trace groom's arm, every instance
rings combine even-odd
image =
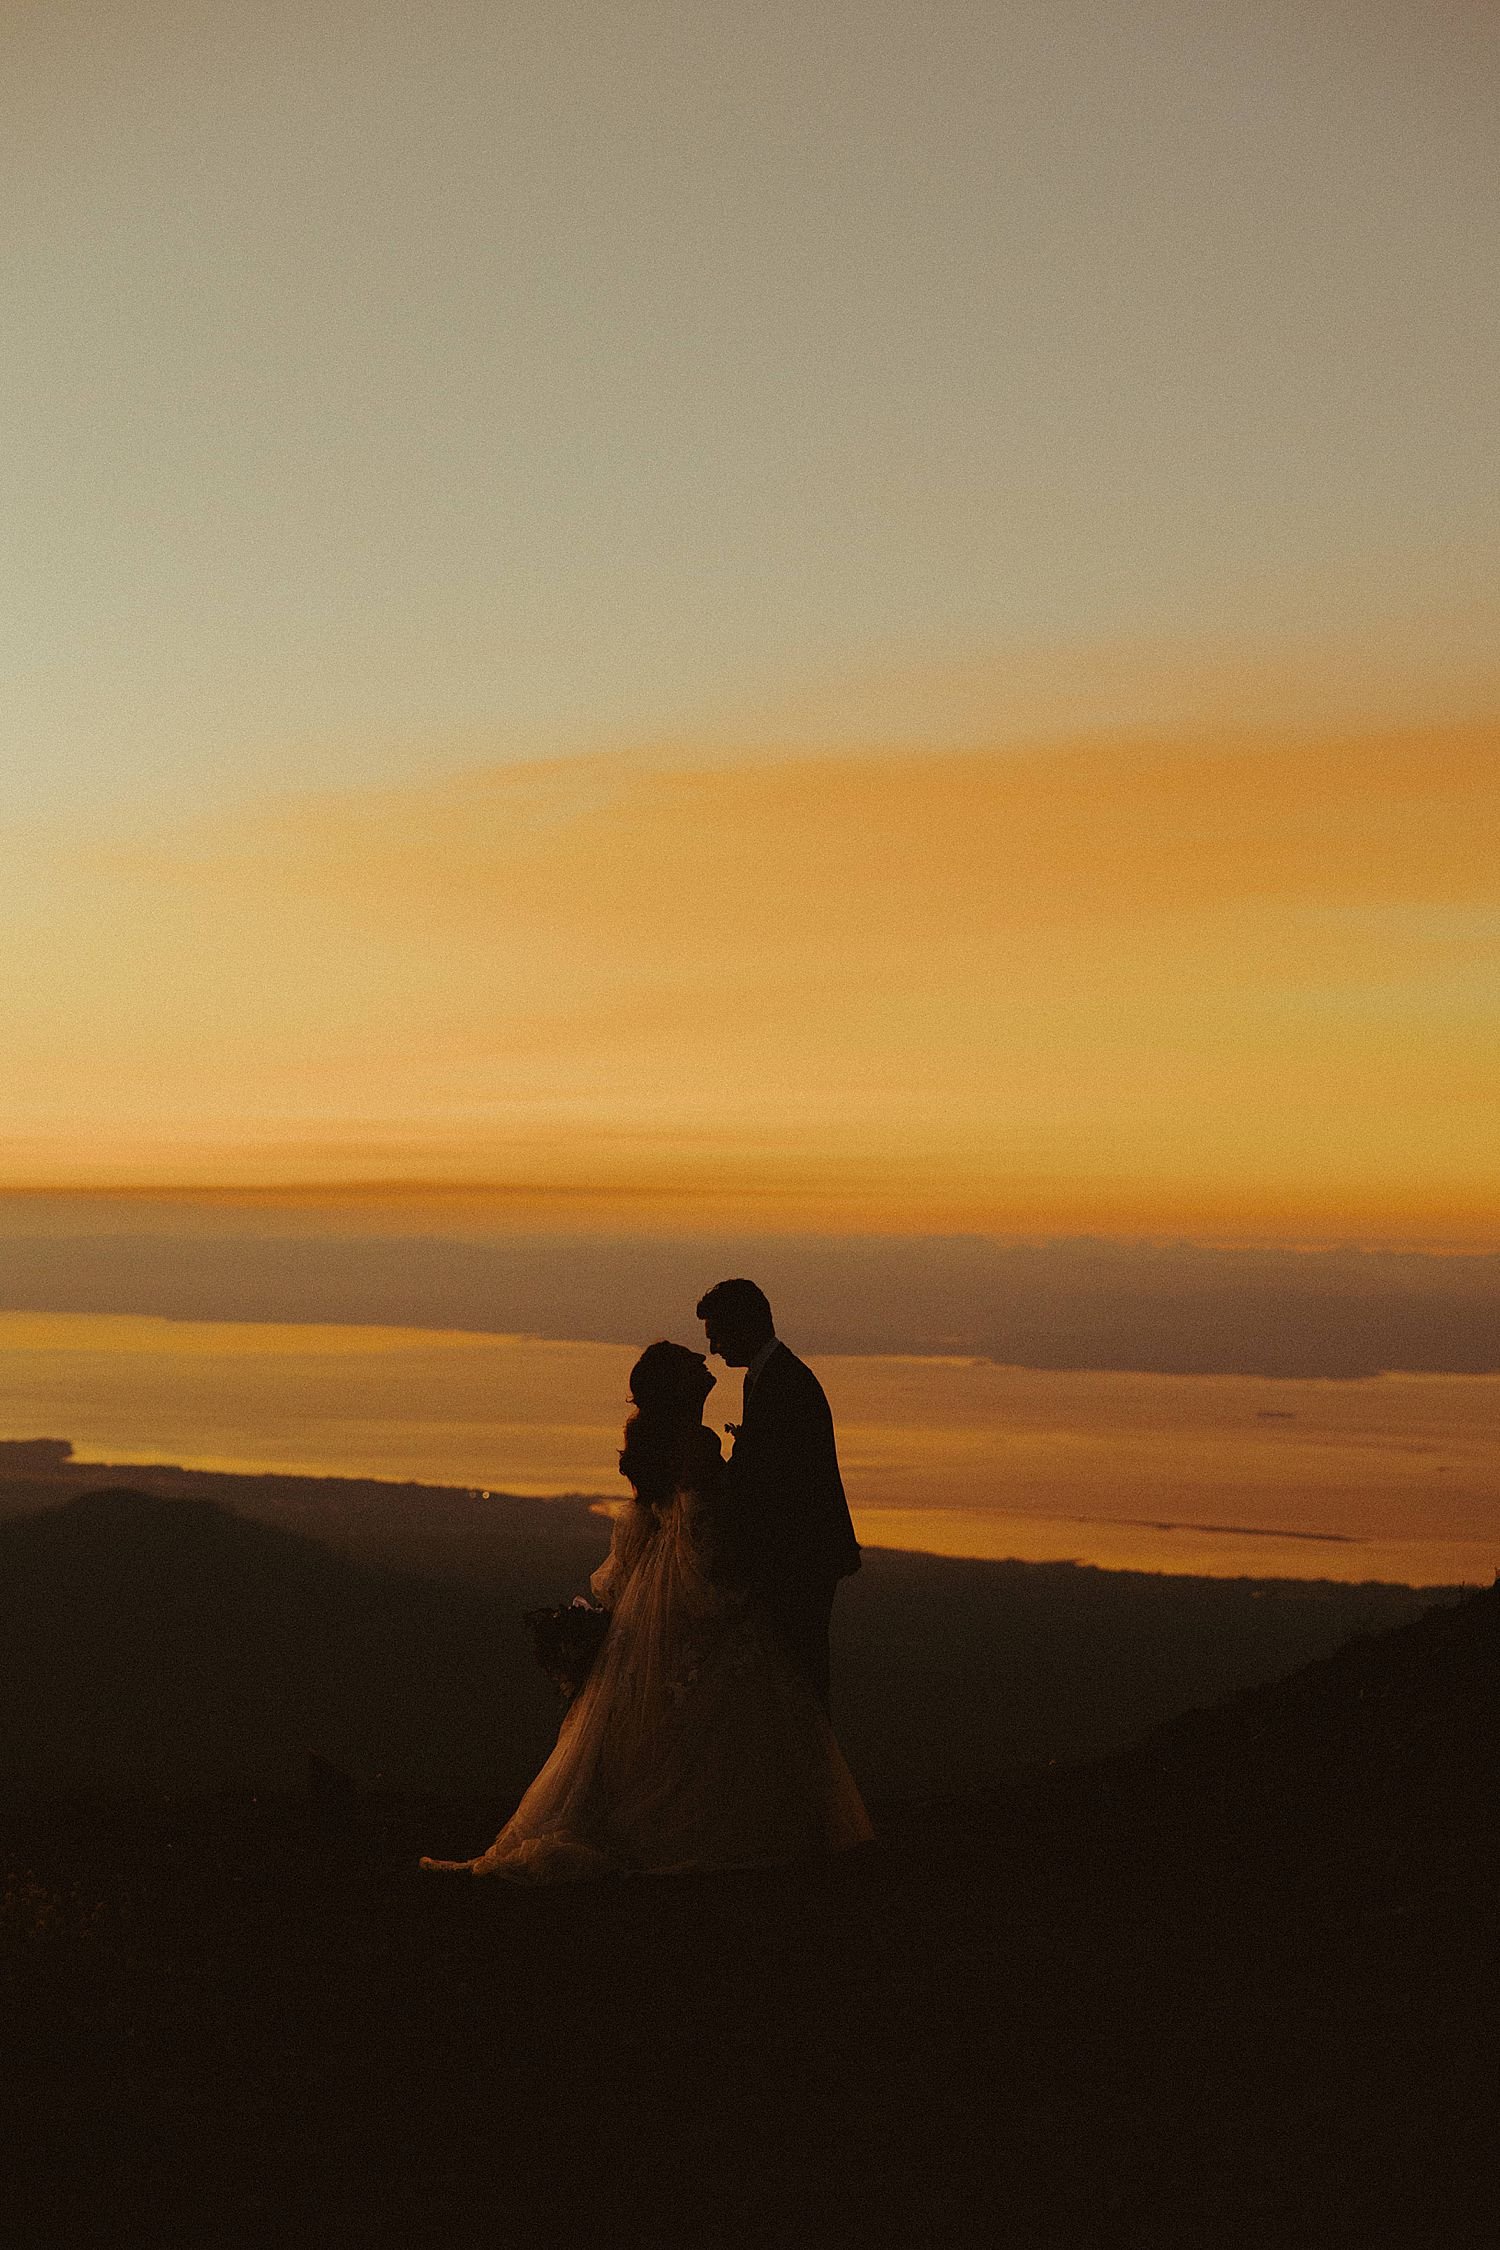
[[[804,1370],[805,1380],[799,1387],[796,1421],[803,1508],[803,1539],[817,1566],[836,1576],[847,1576],[860,1568],[860,1551],[854,1533],[839,1463],[835,1427],[827,1397],[812,1370]]]

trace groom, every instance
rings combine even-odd
[[[742,1417],[728,1466],[731,1503],[755,1590],[826,1710],[829,1702],[829,1623],[837,1581],[860,1568],[860,1558],[838,1466],[832,1417],[823,1389],[813,1372],[776,1337],[770,1304],[754,1282],[732,1278],[713,1287],[697,1304],[710,1352],[745,1371]]]

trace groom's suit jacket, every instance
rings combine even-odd
[[[775,1604],[779,1595],[795,1598],[798,1589],[826,1588],[860,1568],[860,1556],[839,1470],[832,1417],[822,1386],[810,1368],[779,1342],[751,1387],[728,1466],[729,1491],[738,1540],[753,1581]]]

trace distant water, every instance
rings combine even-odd
[[[866,1543],[968,1556],[1082,1560],[1100,1565],[1217,1575],[1487,1583],[1500,1563],[1500,1377],[1388,1376],[1365,1382],[1034,1372],[952,1359],[815,1358],[834,1407],[850,1500]],[[423,1330],[169,1321],[142,1317],[0,1313],[0,1435],[70,1437],[80,1459],[412,1480],[520,1493],[619,1495],[616,1460],[632,1351],[620,1347]],[[709,1404],[710,1422],[737,1419],[740,1382],[730,1374]]]

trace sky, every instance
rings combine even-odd
[[[332,1232],[381,1231],[399,1204],[436,1228],[776,1232],[1500,1249],[1500,772],[1494,400],[1500,20],[1474,4],[1081,4],[515,5],[60,5],[0,14],[4,469],[0,1187],[45,1232],[59,1191],[325,1212]]]

